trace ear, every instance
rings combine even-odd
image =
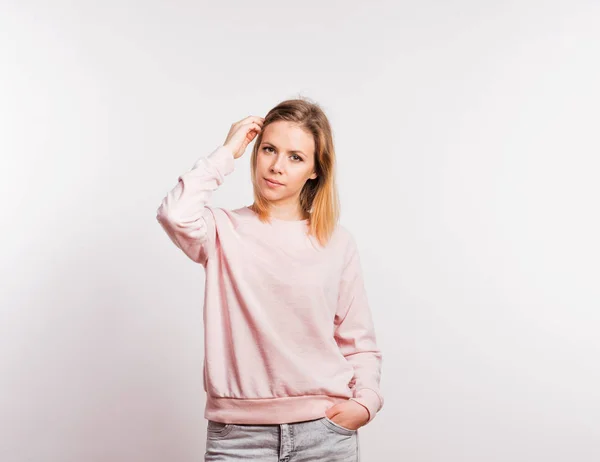
[[[316,179],[318,175],[317,176],[316,172],[312,172],[314,173],[308,178],[311,179]]]

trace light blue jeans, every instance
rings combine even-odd
[[[313,420],[283,424],[227,424],[208,420],[207,427],[205,462],[221,462],[244,461],[275,462],[360,462],[360,454],[358,430],[353,430],[340,426],[326,417]]]

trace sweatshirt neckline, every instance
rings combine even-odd
[[[296,220],[286,220],[270,216],[270,219],[272,223],[276,223],[286,225],[300,225],[307,224],[309,220],[310,219]],[[257,218],[258,218],[258,215],[249,207],[251,206],[245,206],[248,212]]]

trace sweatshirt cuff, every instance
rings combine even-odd
[[[200,163],[206,159],[214,166],[215,166],[221,175],[227,175],[234,170],[235,163],[234,154],[232,150],[226,146],[222,145],[218,147],[211,153],[208,156],[200,158],[194,165],[191,169],[195,169]]]
[[[374,419],[376,414],[381,408],[383,404],[382,400],[377,392],[369,388],[364,388],[355,392],[355,396],[350,399],[364,406],[369,412],[369,420],[366,422],[369,423]]]

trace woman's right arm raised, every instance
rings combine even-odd
[[[215,245],[217,232],[212,212],[206,207],[212,194],[224,181],[224,177],[234,170],[234,160],[240,157],[244,152],[247,146],[256,136],[262,128],[264,118],[255,116],[250,116],[232,125],[226,140],[224,144],[218,147],[210,154],[197,160],[191,170],[179,176],[177,184],[166,194],[157,210],[156,218],[172,241],[177,246],[192,260],[204,265],[214,249]]]

